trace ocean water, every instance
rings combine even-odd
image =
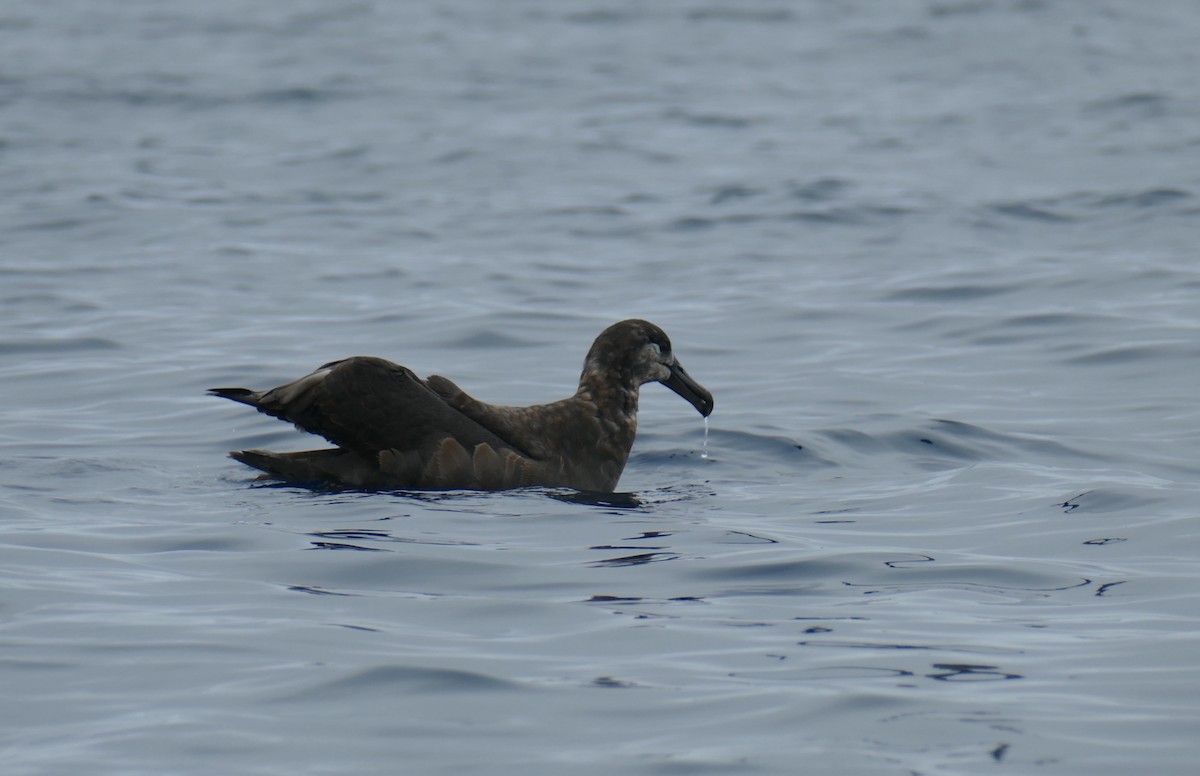
[[[1200,8],[1188,0],[1141,3],[1013,0],[557,2],[97,2],[12,0],[0,7],[0,743],[5,774],[1191,774],[1200,755],[1200,262]],[[709,435],[691,407],[655,384],[644,388],[639,438],[617,495],[599,500],[537,489],[505,493],[329,493],[260,483],[224,453],[244,447],[303,449],[312,439],[248,409],[203,396],[211,385],[273,386],[334,358],[370,353],[451,378],[483,400],[521,405],[570,394],[590,340],[609,322],[636,315],[663,325],[687,369],[717,397]]]

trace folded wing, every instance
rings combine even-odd
[[[269,453],[265,451],[238,451],[233,457],[263,470],[295,480],[299,470],[311,475],[304,479],[317,480],[323,472],[335,481],[403,487],[444,488],[470,487],[499,488],[517,487],[534,480],[536,465],[511,444],[454,408],[406,367],[375,357],[355,357],[331,363],[298,380],[261,393],[242,389],[213,389],[210,393],[253,406],[263,413],[291,422],[302,430],[320,435],[344,451],[308,451],[300,453]]]

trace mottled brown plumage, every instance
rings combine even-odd
[[[711,394],[691,378],[673,355],[668,337],[656,325],[640,320],[626,320],[610,326],[598,336],[588,353],[575,395],[554,403],[524,407],[495,406],[472,398],[447,378],[435,375],[423,381],[407,368],[379,358],[355,357],[330,363],[295,381],[261,393],[243,388],[213,388],[209,394],[240,402],[330,440],[338,448],[285,454],[254,450],[231,452],[231,457],[285,481],[371,488],[456,489],[498,490],[532,485],[565,487],[608,493],[615,489],[635,438],[639,387],[646,382],[661,381],[707,417],[714,405]]]

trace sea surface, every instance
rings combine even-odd
[[[392,774],[866,774],[1193,774],[1200,752],[1200,6],[1192,0],[955,0],[377,1],[9,0],[0,6],[0,763],[5,776]],[[330,492],[259,483],[227,450],[321,446],[285,424],[203,394],[211,386],[273,387],[334,358],[370,353],[448,377],[487,402],[534,404],[570,395],[591,338],[622,317],[647,317],[667,330],[684,365],[717,399],[710,425],[661,385],[644,387],[638,439],[617,495],[603,499],[543,488],[501,493]]]

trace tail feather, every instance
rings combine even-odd
[[[246,388],[214,388],[208,390],[208,395],[224,398],[258,408],[261,394]]]

